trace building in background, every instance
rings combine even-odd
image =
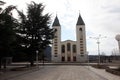
[[[61,28],[58,17],[56,15],[56,17],[53,23],[52,27],[56,30],[54,40],[53,38],[52,51],[52,62],[86,62],[87,60],[86,45],[86,36],[85,25],[83,20],[81,16],[82,15],[79,15],[78,20],[76,24],[76,39],[77,37],[76,41],[69,40],[63,41],[61,41]]]

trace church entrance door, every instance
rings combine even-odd
[[[70,57],[68,57],[68,61],[71,61]]]

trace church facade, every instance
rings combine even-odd
[[[53,42],[52,47],[52,56],[51,54],[52,58],[52,62],[86,62],[87,60],[86,45],[86,37],[85,24],[81,16],[82,15],[79,15],[78,20],[76,24],[76,39],[77,37],[76,41],[69,40],[63,41],[61,41],[61,28],[58,17],[56,15],[56,17],[53,23],[52,27],[56,30],[54,40],[53,38],[52,44]]]

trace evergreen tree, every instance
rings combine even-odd
[[[17,24],[17,20],[16,19],[12,17],[11,12],[14,8],[15,10],[15,6],[11,6],[13,5],[9,6],[3,10],[1,10],[0,17],[0,68],[1,66],[1,60],[3,57],[7,57],[11,56],[11,54],[13,50],[12,45],[11,47],[12,44],[15,40],[15,29],[17,25],[15,24]],[[3,66],[6,67],[6,65]]]
[[[43,52],[44,49],[50,44],[51,44],[51,39],[53,38],[54,30],[50,28],[50,15],[48,14],[43,15],[44,5],[43,7],[42,3],[36,4],[38,3],[33,2],[30,4],[28,4],[27,15],[26,15],[22,12],[18,10],[19,15],[20,23],[21,24],[19,30],[20,30],[19,32],[21,33],[18,33],[20,37],[21,36],[23,39],[21,40],[23,40],[21,45],[25,48],[27,55],[28,53],[30,64],[31,62],[31,66],[35,65],[34,64],[34,60],[36,55],[36,52],[41,53],[39,52]]]
[[[4,4],[6,3],[0,0],[0,6],[5,5]],[[0,8],[0,14],[2,10],[1,6]]]

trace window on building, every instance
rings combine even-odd
[[[57,49],[57,47],[54,47],[54,49]]]
[[[57,38],[57,34],[56,35],[55,33],[54,38]]]
[[[67,43],[67,51],[70,51],[71,49],[71,44],[69,43]]]
[[[82,49],[83,49],[83,46],[79,47]]]
[[[67,57],[68,61],[71,61],[69,56]]]
[[[83,41],[80,41],[80,43],[83,43]]]
[[[54,55],[54,57],[57,57],[57,52],[55,52]]]
[[[55,38],[55,43],[57,40],[57,38]]]
[[[62,56],[62,61],[65,61],[65,57]]]
[[[81,54],[84,54],[82,51]]]
[[[84,44],[80,43],[81,46]]]
[[[82,28],[79,28],[79,31],[82,31]]]
[[[57,46],[56,42],[54,45],[55,46]]]
[[[57,32],[57,29],[54,30]]]
[[[57,54],[55,54],[54,57],[57,57]]]
[[[65,45],[62,45],[61,48],[62,53],[65,53]]]
[[[57,53],[57,50],[54,50],[55,53]]]
[[[54,45],[57,44],[57,41],[54,41]]]
[[[76,61],[76,56],[73,56],[73,61]]]
[[[55,54],[57,54],[56,52]]]
[[[76,45],[73,45],[73,53],[76,53]]]
[[[83,40],[83,38],[80,38],[80,40]]]
[[[55,29],[54,37],[57,36],[57,29]]]
[[[81,55],[81,57],[84,57],[84,55]]]
[[[80,51],[83,51],[83,49],[80,49]]]

